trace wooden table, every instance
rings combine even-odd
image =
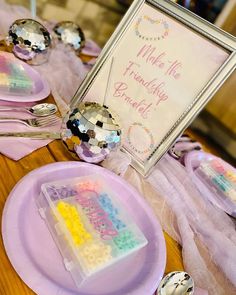
[[[65,148],[63,144],[60,140],[55,140],[45,147],[41,148],[18,161],[14,161],[0,154],[0,165],[1,169],[0,176],[0,218],[2,224],[2,213],[5,202],[9,194],[17,182],[24,176],[31,171],[37,168],[50,163],[61,161],[70,161],[74,159]],[[5,252],[1,234],[0,245],[0,295],[29,295],[35,294],[19,277],[13,268]],[[167,273],[176,270],[183,270],[183,266],[180,246],[170,237],[164,232],[165,236],[167,249],[167,263],[165,272]],[[44,101],[52,101],[52,97]],[[44,294],[47,295],[55,295],[53,294]]]

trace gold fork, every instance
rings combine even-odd
[[[0,118],[0,123],[9,122],[18,122],[23,124],[27,126],[34,127],[44,127],[51,126],[57,124],[62,119],[57,116],[53,115],[52,116],[39,118],[32,118],[24,119],[5,117]]]

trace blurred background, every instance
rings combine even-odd
[[[37,15],[45,20],[56,21],[69,20],[77,22],[82,28],[85,34],[86,38],[90,38],[97,42],[101,47],[103,47],[133,0],[37,0]],[[220,154],[227,160],[235,163],[236,157],[236,70],[233,75],[229,78],[196,119],[191,126],[192,130],[197,130],[207,141],[211,141],[216,148],[220,150]],[[233,35],[236,36],[236,0],[176,0],[177,3],[197,14]],[[6,0],[8,3],[21,5],[30,8],[30,0]]]

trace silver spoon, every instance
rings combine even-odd
[[[0,111],[25,111],[32,114],[36,116],[42,117],[51,115],[57,112],[57,107],[55,104],[47,103],[43,103],[41,104],[37,104],[31,107],[12,106],[0,106]]]
[[[188,273],[181,271],[170,272],[167,276],[164,277],[160,283],[157,291],[157,295],[192,295],[194,291],[194,284],[193,280]]]

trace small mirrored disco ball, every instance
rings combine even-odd
[[[160,295],[175,295],[173,294],[180,295],[193,295],[194,291],[194,282],[190,275],[188,273],[181,271],[176,271],[170,273],[163,278],[160,283],[158,287],[157,294]]]
[[[7,43],[13,47],[13,53],[19,58],[25,61],[30,64],[34,65],[38,65],[44,63],[48,60],[49,51],[51,43],[51,39],[50,34],[44,26],[38,22],[32,19],[18,19],[11,25],[8,32]]]
[[[62,131],[62,137],[63,141],[69,150],[70,151],[84,161],[92,163],[97,163],[103,160],[108,155],[110,151],[115,149],[121,144],[121,129],[109,108],[94,102],[83,102],[78,105],[79,106],[70,112],[64,123],[64,127]]]
[[[78,54],[85,45],[85,38],[84,34],[82,30],[76,23],[69,21],[64,21],[57,24],[56,24],[53,30],[59,40],[63,42],[63,43],[72,47],[76,52]]]

